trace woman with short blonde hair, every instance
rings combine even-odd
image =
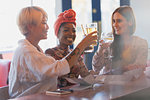
[[[34,6],[32,7],[23,8],[20,12],[17,20],[17,22],[18,26],[22,34],[24,35],[28,34],[28,32],[27,25],[33,24],[31,25],[37,25],[41,22],[43,17],[47,17],[45,18],[48,19],[47,14],[42,8],[35,6],[37,7]],[[37,13],[37,12],[41,12],[42,13]]]
[[[46,90],[53,91],[57,89],[57,80],[58,76],[61,76],[69,73],[74,64],[76,64],[77,60],[84,50],[87,47],[91,44],[94,43],[97,38],[97,35],[93,36],[93,34],[97,32],[96,31],[86,36],[77,46],[72,52],[63,58],[59,60],[55,60],[53,57],[49,56],[49,57],[45,55],[39,45],[40,40],[47,39],[47,34],[49,27],[47,23],[47,15],[45,11],[41,8],[36,6],[31,6],[33,7],[26,7],[22,9],[19,15],[18,20],[18,25],[21,32],[25,37],[25,39],[23,39],[18,42],[18,46],[15,51],[13,57],[11,64],[9,75],[9,92],[10,98],[20,97],[23,96],[30,95],[36,93],[42,93],[48,91]]]

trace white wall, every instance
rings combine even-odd
[[[136,30],[135,34],[147,40],[149,44],[149,49],[150,47],[150,10],[149,12],[150,8],[150,0],[131,0],[131,7],[132,7],[135,14],[136,19],[136,23],[137,27],[136,25]]]
[[[114,10],[120,6],[120,0],[101,0],[101,8],[102,22],[101,20],[102,24],[101,22],[102,28],[102,30],[101,31],[105,33],[108,33],[112,31],[111,22],[111,16]]]

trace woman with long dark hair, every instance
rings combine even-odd
[[[102,73],[106,73],[115,69],[119,69],[120,72],[119,73],[130,70],[138,68],[144,68],[146,64],[148,52],[148,46],[147,41],[137,36],[135,36],[133,35],[135,31],[136,25],[135,17],[133,11],[131,7],[127,6],[122,6],[118,8],[113,12],[111,20],[112,20],[112,32],[114,37],[114,41],[111,43],[113,44],[105,43],[102,41],[100,41],[100,45],[99,48],[95,54],[92,61],[93,69],[97,72],[102,71]],[[107,57],[104,57],[108,55],[108,51],[107,48],[110,47],[112,58],[105,58]]]

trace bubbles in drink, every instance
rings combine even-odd
[[[105,43],[112,43],[114,39],[113,34],[111,33],[103,33],[102,31],[101,36],[101,40],[104,40]]]
[[[97,23],[90,23],[86,24],[85,30],[86,28],[86,33],[89,34],[93,32],[93,31],[97,31]],[[91,49],[89,50],[84,51],[90,53],[94,51],[94,46],[97,46],[97,40],[95,40],[95,44],[94,42],[91,46],[90,44]],[[96,33],[92,35],[97,35],[97,33]]]
[[[92,32],[97,30],[97,28],[86,28],[87,34],[91,33]]]

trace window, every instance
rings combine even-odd
[[[111,32],[112,31],[111,24],[111,16],[113,12],[116,8],[120,6],[120,0],[101,0],[101,8],[102,22],[102,32],[107,33]]]
[[[0,35],[1,33],[0,42],[0,53],[4,53],[13,52],[14,48],[16,48],[18,40],[19,40],[25,37],[20,33],[20,32],[16,23],[16,21],[17,15],[22,8],[27,6],[31,6],[31,4],[32,2],[34,6],[39,6],[43,8],[48,14],[48,23],[49,27],[48,38],[49,39],[41,41],[40,44],[41,47],[44,51],[47,48],[52,47],[56,45],[56,39],[54,35],[53,26],[55,19],[55,0],[33,0],[35,1],[27,0],[4,0],[4,1],[0,3],[0,24],[1,30]]]
[[[56,37],[54,33],[54,29],[53,26],[56,19],[55,8],[55,0],[34,0],[33,4],[34,6],[38,6],[42,8],[47,12],[48,16],[48,22],[47,22],[49,26],[48,34],[47,38],[48,36],[47,40],[44,40],[40,41],[40,45],[44,52],[47,48],[48,48],[56,46],[56,41],[57,43],[56,38]]]
[[[24,37],[20,34],[18,33],[20,33],[16,23],[16,17],[20,9],[25,6],[29,6],[30,4],[30,2],[26,0],[4,0],[4,1],[0,3],[0,23],[1,21],[0,25],[1,29],[0,35],[1,33],[0,40],[0,49],[2,52],[3,53],[10,51],[12,51],[12,49],[16,46],[17,42],[17,39],[18,41],[21,37],[22,38]]]
[[[135,0],[131,0],[131,6],[133,9],[135,15],[136,21],[136,28],[135,35],[139,36],[147,40],[149,48],[150,51],[150,35],[149,30],[150,22],[149,24],[150,20],[150,13],[148,13],[148,9],[150,9],[150,5],[149,7],[150,1],[148,0],[144,0],[140,1],[140,0],[138,2]]]
[[[81,24],[84,24],[92,22],[92,13],[91,0],[72,0],[72,10],[73,8],[76,12],[76,16],[77,28],[76,26],[77,30],[76,28],[77,33],[76,31],[77,35],[76,33],[76,39],[74,43],[75,46],[81,41],[83,37],[83,33],[81,28]]]

